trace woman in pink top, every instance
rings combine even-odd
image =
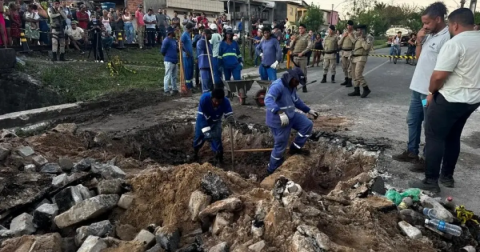
[[[7,48],[7,35],[5,21],[3,16],[4,8],[3,9],[4,1],[2,0],[0,0],[0,46]]]

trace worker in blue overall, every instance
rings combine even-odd
[[[182,41],[182,46],[183,54],[182,52],[183,60],[183,71],[185,75],[185,83],[190,91],[193,87],[193,73],[194,63],[193,56],[192,33],[194,25],[192,23],[188,23],[185,27],[185,30],[180,38],[181,43]]]
[[[225,93],[223,89],[215,89],[211,92],[206,92],[201,96],[198,109],[195,130],[195,135],[193,143],[194,153],[194,160],[198,161],[199,157],[198,154],[205,141],[209,141],[212,150],[215,154],[215,160],[219,163],[223,163],[223,149],[221,135],[222,137],[222,117],[224,117],[230,125],[234,125],[235,122],[231,105],[229,100],[225,97]]]
[[[211,30],[207,29],[204,29],[201,39],[197,43],[196,50],[197,48],[198,67],[199,65],[202,87],[202,93],[210,92],[213,88],[212,70],[210,66],[212,58],[212,45],[208,42],[211,38],[212,34]],[[208,51],[206,50],[208,45]],[[210,57],[210,62],[209,60]]]
[[[232,76],[234,80],[241,80],[241,71],[243,67],[243,61],[241,53],[237,42],[232,39],[234,34],[232,29],[226,29],[225,33],[225,37],[221,43],[220,42],[218,59],[219,65],[223,67],[224,75],[226,81],[230,80]]]
[[[265,104],[267,109],[266,116],[266,124],[270,127],[274,140],[274,147],[271,154],[270,161],[267,168],[269,174],[273,173],[284,161],[283,155],[289,140],[291,129],[297,130],[297,135],[290,147],[289,153],[293,155],[298,154],[309,155],[309,151],[302,148],[311,134],[313,126],[312,122],[304,113],[295,112],[296,108],[306,113],[312,115],[316,120],[318,113],[306,106],[303,102],[297,95],[296,91],[298,85],[306,85],[305,77],[300,68],[295,67],[286,71],[281,78],[272,83],[265,97]]]
[[[283,56],[282,54],[283,52],[280,46],[279,41],[277,38],[271,36],[271,32],[270,28],[265,26],[262,30],[263,34],[263,38],[256,48],[256,52],[261,58],[261,63],[259,68],[259,72],[261,80],[268,80],[273,81],[277,80],[277,70],[279,66],[279,62],[281,61]]]

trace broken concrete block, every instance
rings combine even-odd
[[[58,214],[58,208],[56,204],[51,204],[45,203],[40,206],[36,209],[34,210],[33,215],[33,220],[37,227],[45,229],[50,228],[52,225],[54,217]]]
[[[0,238],[10,238],[14,236],[15,234],[14,232],[0,225]]]
[[[72,160],[67,157],[60,157],[58,163],[61,168],[64,172],[70,172],[73,168],[74,164],[73,164]]]
[[[122,190],[122,185],[125,181],[121,179],[110,179],[108,180],[103,180],[99,182],[97,186],[98,192],[100,194],[120,194]]]
[[[110,222],[109,220],[104,220],[106,221],[102,221],[94,223],[88,226],[84,226],[77,228],[76,232],[75,241],[76,245],[80,245],[84,242],[87,237],[91,236],[104,237],[108,235],[113,235],[113,231],[114,227]]]
[[[33,222],[33,216],[27,213],[23,213],[12,220],[10,226],[10,230],[14,232],[17,235],[28,235],[34,233],[36,230],[35,226]]]
[[[292,239],[292,251],[298,252],[303,251],[317,251],[319,248],[322,251],[330,251],[333,244],[327,235],[319,231],[317,227],[305,225],[299,225]]]
[[[155,242],[155,234],[154,236],[151,232],[142,229],[134,239],[134,241],[138,241],[142,243],[145,247],[149,247],[151,245]]]
[[[99,237],[95,236],[88,236],[88,238],[84,241],[82,245],[77,252],[99,252],[102,250],[107,248],[107,244]]]
[[[86,172],[90,170],[91,169],[91,165],[95,163],[96,162],[95,159],[90,158],[86,158],[79,161],[79,162],[74,164],[73,171],[76,172]]]
[[[95,163],[91,165],[92,172],[99,174],[101,174],[103,178],[107,179],[118,178],[125,178],[126,174],[125,172],[118,167],[114,165]]]
[[[176,251],[179,247],[181,235],[180,230],[177,228],[172,226],[170,227],[165,226],[163,227],[157,228],[155,235],[157,243],[161,245],[162,248],[168,251]]]
[[[189,202],[189,210],[191,214],[191,218],[193,222],[194,221],[196,220],[200,212],[201,211],[205,209],[211,202],[211,196],[207,195],[202,192],[198,190],[192,192]]]
[[[126,225],[117,225],[116,229],[115,229],[117,237],[125,241],[130,241],[134,239],[136,237],[138,230],[134,227],[128,224],[124,224]]]
[[[55,203],[57,204],[59,211],[59,213],[62,213],[78,203],[79,203],[86,199],[90,198],[90,193],[88,189],[84,186],[80,184],[76,186],[70,186],[64,189],[58,193],[54,196]]]
[[[36,166],[33,164],[29,164],[24,166],[24,171],[27,172],[31,173],[36,172]]]
[[[201,184],[202,188],[206,194],[211,196],[213,201],[213,202],[224,199],[230,196],[231,192],[227,186],[227,185],[218,175],[211,172],[207,172],[209,173],[205,174],[201,181]]]
[[[51,130],[53,131],[61,133],[69,133],[74,134],[78,127],[77,126],[75,123],[66,123],[64,124],[59,124],[54,128]]]
[[[220,243],[212,247],[207,251],[209,252],[228,252],[228,244],[225,242],[221,242],[223,243]]]
[[[257,252],[261,252],[262,250],[266,245],[265,241],[262,240],[258,242],[249,246],[248,249],[251,251]]]
[[[6,159],[11,152],[12,146],[9,144],[0,144],[0,161],[2,161]]]
[[[119,195],[108,194],[110,195],[101,195],[91,198],[85,200],[79,203],[71,208],[67,211],[55,217],[54,221],[59,228],[64,228],[81,222],[90,219],[94,218],[110,210],[115,207],[119,199]]]
[[[164,251],[161,246],[161,245],[157,243],[156,245],[151,248],[145,251],[146,252],[162,252]]]
[[[212,229],[212,233],[215,235],[217,235],[222,231],[225,226],[227,226],[233,222],[233,214],[228,212],[221,212],[216,215],[214,223]]]
[[[118,201],[118,206],[124,209],[128,209],[129,207],[132,203],[135,198],[135,196],[131,194],[123,194],[120,198],[119,203]]]
[[[17,153],[23,157],[28,157],[34,154],[35,153],[32,147],[28,146],[26,146],[19,148],[17,151]]]
[[[68,185],[68,178],[67,174],[63,173],[63,174],[57,176],[52,179],[52,185],[56,187],[61,187],[66,185],[67,183]]]
[[[41,155],[36,155],[32,157],[32,160],[36,166],[41,167],[48,163],[48,160]]]
[[[46,163],[40,170],[40,172],[45,173],[55,174],[59,174],[62,173],[62,169],[61,168],[58,164],[54,163]]]
[[[403,233],[412,239],[418,239],[422,238],[422,234],[420,230],[417,228],[411,225],[405,221],[400,221],[398,224]]]
[[[18,169],[25,166],[25,165],[29,165],[28,164],[24,158],[16,154],[11,154],[7,159],[8,164],[9,162],[10,167],[12,167]]]
[[[219,201],[218,201],[210,205],[202,211],[199,213],[199,217],[201,221],[202,220],[206,217],[215,215],[219,212],[221,211],[228,212],[235,212],[242,209],[243,205],[242,201],[238,198],[232,197],[233,198],[229,198]]]

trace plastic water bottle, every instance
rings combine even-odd
[[[435,209],[435,214],[434,212],[435,217],[429,217],[436,219],[443,220],[449,223],[453,223],[454,217],[451,212],[450,212],[436,200],[425,195],[420,196],[420,201],[426,208],[427,209]],[[428,216],[429,215],[424,212],[427,210],[423,210],[423,213]]]
[[[461,227],[447,223],[445,221],[434,219],[430,220],[426,219],[425,221],[425,225],[436,229],[444,233],[446,233],[455,236],[461,236],[462,232],[462,231]]]
[[[431,208],[423,208],[423,214],[429,218],[432,219],[439,219],[441,220],[438,215],[436,210]]]

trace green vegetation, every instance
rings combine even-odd
[[[320,7],[312,3],[308,8],[307,6],[307,10],[306,12],[297,23],[297,28],[300,23],[301,23],[305,24],[308,29],[311,30],[316,31],[320,31],[321,28],[324,22],[323,18],[324,14]]]

